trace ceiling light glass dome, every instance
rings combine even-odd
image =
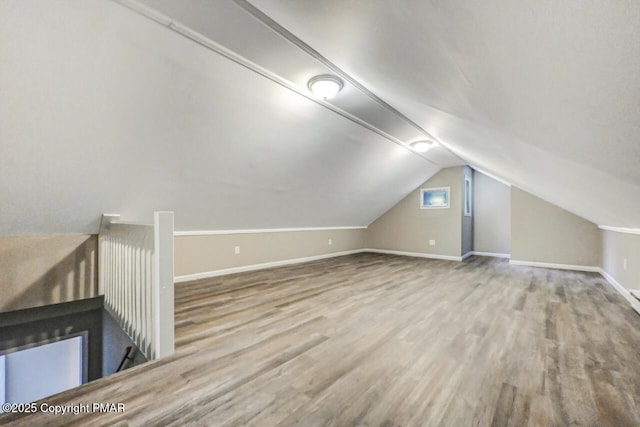
[[[342,89],[344,83],[339,77],[331,75],[318,75],[309,80],[308,86],[312,93],[317,97],[326,100],[330,99],[336,96],[338,92]]]

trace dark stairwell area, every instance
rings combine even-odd
[[[52,372],[60,377],[60,371],[70,364],[78,364],[76,380],[83,384],[147,361],[145,357],[105,309],[103,297],[98,295],[97,266],[97,235],[67,235],[62,236],[29,236],[0,238],[0,356],[2,373],[0,387],[0,399],[9,402],[12,395],[8,387],[13,387],[13,396],[25,394],[14,389],[25,381],[15,366],[22,362],[10,362],[34,349],[43,354],[41,363],[34,367],[43,383],[47,382],[47,372]],[[42,350],[76,340],[80,351],[80,356],[71,352],[71,360],[55,358],[55,350]],[[63,391],[54,387],[44,384],[43,390]],[[49,360],[57,366],[46,366]],[[131,351],[124,357],[129,346]],[[36,400],[47,396],[38,395]]]

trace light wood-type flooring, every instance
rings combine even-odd
[[[146,364],[44,400],[50,404],[120,402],[126,405],[125,414],[36,415],[0,417],[0,424],[12,421],[24,425],[136,425],[375,426],[636,426],[640,425],[640,318],[599,274],[511,266],[503,259],[473,257],[461,263],[366,253],[279,268],[226,276],[176,285],[176,355]]]

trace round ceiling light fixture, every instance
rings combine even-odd
[[[308,87],[315,96],[327,100],[333,98],[341,90],[344,85],[343,81],[339,77],[332,75],[319,75],[310,79],[308,83]]]
[[[428,151],[434,145],[433,141],[423,140],[421,141],[416,141],[411,143],[410,145],[414,151],[421,153],[424,153]]]

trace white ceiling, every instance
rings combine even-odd
[[[367,225],[442,167],[468,163],[601,225],[640,228],[640,2],[560,1],[367,1],[223,0],[144,0],[151,10],[140,10],[135,2],[33,0],[0,2],[0,235],[43,233],[96,232],[101,212],[116,212],[131,220],[149,221],[153,210],[175,210],[177,230],[341,226]],[[329,72],[342,75],[348,83],[331,105],[310,99],[305,84],[311,76]],[[411,152],[405,145],[433,134],[443,145],[423,156]],[[174,19],[173,30],[161,25]]]
[[[598,224],[640,227],[640,8],[640,2],[502,0],[487,2],[468,1],[342,1],[302,2],[291,0],[253,0],[253,4],[451,148],[467,161]]]

